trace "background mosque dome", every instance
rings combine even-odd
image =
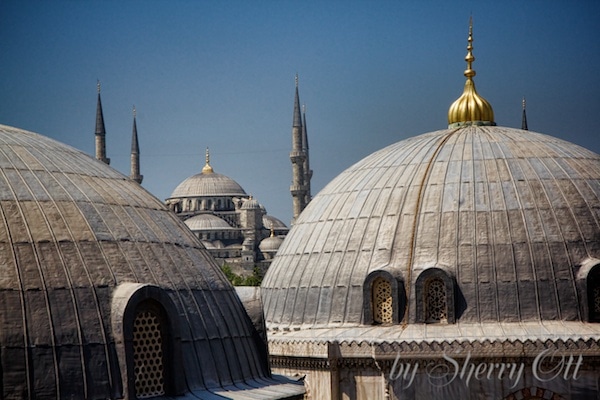
[[[583,320],[576,270],[587,260],[600,257],[600,156],[579,146],[543,134],[502,127],[468,126],[429,133],[396,143],[367,157],[340,174],[316,196],[301,215],[281,246],[263,282],[266,320],[271,326],[286,325],[360,324],[364,322],[363,292],[370,276],[378,271],[388,273],[406,286],[405,299],[399,302],[409,306],[399,308],[398,321],[406,317],[408,322],[424,322],[418,309],[419,279],[430,270],[448,278],[455,290],[454,318],[464,321]]]
[[[213,172],[209,173],[201,172],[186,179],[177,186],[171,194],[171,198],[199,197],[202,196],[248,196],[243,188],[234,180],[222,174]]]
[[[216,230],[235,230],[227,222],[220,218],[214,215],[210,214],[200,214],[187,219],[183,222],[193,231]]]
[[[262,209],[259,203],[256,199],[251,198],[243,203],[241,207],[241,209],[248,210],[252,210],[261,209],[262,212]]]
[[[209,392],[227,394],[223,386],[243,383],[239,390],[257,384],[257,396],[272,397],[272,389],[265,392],[259,382],[270,377],[264,344],[259,340],[239,299],[211,257],[177,217],[135,182],[77,150],[37,134],[6,126],[0,126],[0,297],[1,371],[0,388],[5,398],[130,398],[182,394],[192,390],[200,399]],[[140,371],[133,366],[140,362],[155,367],[156,372]],[[144,350],[139,344],[152,339],[164,343]]]

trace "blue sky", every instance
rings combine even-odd
[[[137,108],[143,186],[163,201],[182,180],[200,171],[204,163],[204,148],[209,146],[214,170],[232,177],[267,208],[268,212],[289,224],[291,217],[291,169],[289,158],[295,73],[299,73],[301,102],[306,104],[314,194],[347,167],[376,150],[410,136],[445,128],[447,108],[463,91],[468,17],[473,14],[476,81],[478,92],[492,104],[498,125],[520,127],[522,97],[526,95],[529,129],[563,138],[600,153],[598,119],[600,106],[600,2],[594,1],[269,1],[0,1],[0,123],[41,133],[93,154],[97,79],[101,80],[108,153],[113,167],[128,175],[133,105]]]

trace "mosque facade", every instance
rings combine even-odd
[[[528,130],[524,108],[522,130],[496,126],[492,106],[475,91],[472,25],[469,26],[464,92],[448,111],[448,128],[406,139],[376,152],[345,170],[312,199],[287,235],[263,281],[261,289],[272,369],[285,375],[303,377],[309,399],[598,399],[600,388],[600,156],[578,145]]]

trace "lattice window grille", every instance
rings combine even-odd
[[[593,289],[593,311],[596,316],[600,316],[600,285],[596,285]]]
[[[393,323],[393,305],[392,288],[390,282],[383,278],[376,278],[373,284],[373,321],[377,323]]]
[[[446,291],[444,282],[438,278],[434,278],[428,282],[426,293],[426,322],[443,322],[447,321],[447,314]]]
[[[139,398],[148,398],[163,395],[165,394],[164,371],[162,348],[162,341],[160,317],[151,311],[142,311],[137,313],[133,329],[133,347],[136,395]]]

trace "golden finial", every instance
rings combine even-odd
[[[467,54],[464,59],[467,63],[467,69],[464,71],[464,75],[467,79],[465,84],[463,93],[451,106],[448,112],[448,118],[449,128],[472,125],[484,125],[491,126],[495,125],[493,110],[489,103],[477,93],[473,79],[477,72],[471,67],[475,59],[472,52],[473,48],[472,41],[473,43],[472,16],[469,22],[469,32],[467,50]]]
[[[100,81],[101,80],[97,79],[97,90],[100,95],[101,90],[101,86]]]
[[[275,236],[274,233],[274,229],[273,225],[271,225],[270,232],[270,237],[274,237]]]
[[[202,173],[205,174],[210,174],[214,172],[212,167],[210,165],[210,158],[209,149],[210,148],[206,147],[205,160],[206,163],[202,170]]]

